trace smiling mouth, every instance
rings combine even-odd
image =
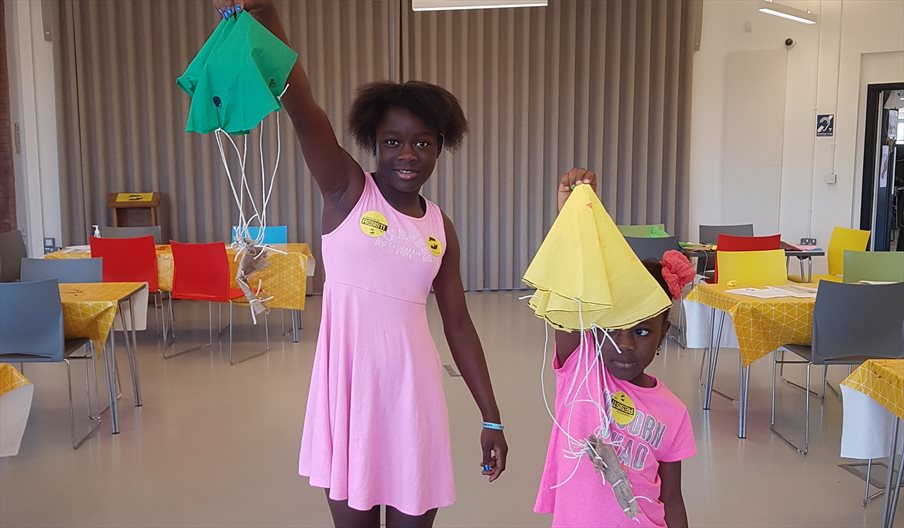
[[[395,169],[395,173],[402,179],[409,180],[413,179],[417,177],[420,171],[409,169]]]

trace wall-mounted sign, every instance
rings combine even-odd
[[[816,133],[816,137],[828,137],[833,136],[834,126],[834,114],[821,114],[817,116]]]

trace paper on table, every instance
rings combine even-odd
[[[60,251],[63,253],[81,253],[90,252],[90,245],[77,245],[75,246],[70,246],[65,248]]]
[[[816,298],[816,290],[804,287],[789,285],[781,287],[749,288],[742,288],[725,291],[729,293],[764,299],[789,297],[798,298]]]

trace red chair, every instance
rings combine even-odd
[[[146,282],[150,293],[159,293],[156,249],[153,236],[132,238],[107,238],[91,237],[89,241],[92,258],[102,258],[102,273],[104,282]]]
[[[231,287],[230,269],[225,244],[221,242],[193,244],[171,241],[174,264],[174,270],[172,298],[185,300],[206,301],[210,304],[208,308],[210,340],[207,344],[164,357],[169,358],[212,345],[213,333],[211,307],[213,303],[229,303],[229,363],[234,364],[264,354],[269,350],[269,337],[266,312],[264,316],[264,324],[266,347],[264,351],[237,361],[233,361],[232,350],[232,336],[233,310],[233,303],[248,304],[241,289]]]
[[[108,238],[90,237],[89,242],[92,258],[101,258],[102,282],[146,282],[149,292],[155,299],[155,317],[158,326],[162,331],[162,336],[165,344],[167,339],[166,316],[162,316],[162,328],[160,323],[161,319],[157,318],[157,305],[165,306],[163,296],[159,288],[155,241],[153,236],[131,238]],[[128,346],[129,340],[126,336],[127,349],[136,401],[139,402],[137,358],[132,346]]]
[[[718,252],[729,251],[763,251],[780,249],[781,239],[781,234],[765,236],[740,236],[725,234],[719,234],[717,244]],[[718,253],[717,253],[713,283],[718,284]]]

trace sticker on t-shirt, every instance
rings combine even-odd
[[[384,235],[388,229],[387,221],[384,215],[376,211],[368,211],[360,218],[360,228],[368,237],[378,238]]]
[[[427,246],[429,250],[433,255],[438,257],[441,256],[443,248],[441,243],[436,237],[432,236],[427,236]]]
[[[611,397],[611,410],[613,418],[619,425],[624,426],[628,425],[634,420],[636,413],[635,405],[632,399],[623,391],[618,391]]]

